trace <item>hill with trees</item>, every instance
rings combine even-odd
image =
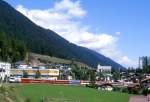
[[[78,46],[69,42],[63,38],[53,31],[49,30],[50,29],[45,29],[35,24],[26,17],[9,5],[9,4],[2,0],[0,0],[0,30],[5,36],[10,39],[9,41],[15,41],[13,39],[15,39],[16,44],[20,44],[19,45],[15,45],[19,48],[15,49],[12,49],[14,53],[14,55],[17,54],[17,56],[23,55],[21,50],[22,50],[23,47],[23,53],[25,52],[25,47],[27,48],[29,52],[37,53],[40,54],[53,56],[61,58],[70,60],[73,59],[79,62],[85,63],[86,64],[92,67],[96,67],[99,62],[102,65],[109,65],[113,67],[114,68],[122,68],[124,67],[109,58],[94,51],[84,47]],[[19,47],[21,45],[23,46],[20,49]],[[19,57],[20,60],[23,57]],[[14,61],[17,59],[11,59]]]
[[[0,60],[10,62],[15,62],[19,60],[23,60],[24,59],[26,55],[27,49],[25,45],[22,41],[15,39],[16,38],[6,36],[6,34],[2,32],[0,32]]]

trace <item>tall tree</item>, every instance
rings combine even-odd
[[[89,70],[90,78],[90,80],[92,87],[95,87],[96,75],[96,74],[95,70]]]
[[[5,61],[11,60],[11,62],[15,62],[21,60],[23,60],[25,58],[27,51],[27,49],[25,43],[23,43],[23,42],[12,37],[6,36],[4,32],[0,31],[0,60]]]
[[[23,78],[28,78],[28,73],[25,71],[23,71]]]
[[[35,74],[35,78],[40,78],[41,76],[40,70],[38,69]]]

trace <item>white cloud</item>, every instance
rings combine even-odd
[[[116,35],[120,35],[122,33],[120,32],[115,32]]]
[[[120,36],[115,36],[104,33],[94,33],[89,31],[89,26],[85,25],[82,25],[81,19],[85,16],[87,11],[84,10],[81,6],[80,1],[75,1],[73,2],[69,0],[63,0],[59,2],[56,2],[54,6],[54,7],[47,9],[43,10],[37,9],[28,9],[24,7],[21,5],[17,6],[17,8],[15,8],[26,16],[31,20],[37,24],[45,28],[48,28],[56,32],[60,35],[68,40],[73,43],[77,44],[81,46],[87,47],[105,55],[105,56],[109,57],[114,60],[121,64],[128,66],[131,65],[135,65],[135,63],[120,51],[118,50],[117,45],[119,37]],[[115,32],[116,35],[120,35],[122,33],[118,32]]]
[[[80,1],[73,2],[69,0],[63,0],[60,2],[55,3],[55,7],[54,8],[55,10],[60,12],[61,11],[66,12],[70,15],[78,17],[81,17],[85,15],[86,13],[86,11],[82,9],[80,5]]]
[[[136,59],[135,61],[130,59],[126,56],[123,56],[121,60],[119,60],[119,63],[127,63],[128,65],[137,66],[138,61]]]

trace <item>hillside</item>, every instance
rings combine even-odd
[[[91,50],[71,43],[66,40],[53,31],[40,27],[35,24],[26,17],[17,11],[7,3],[1,0],[0,1],[0,31],[7,35],[7,36],[12,37],[19,40],[23,41],[30,52],[47,55],[53,56],[70,60],[73,59],[79,62],[85,63],[86,64],[92,67],[96,67],[99,62],[102,65],[110,65],[114,67],[112,68],[123,68],[121,65],[106,57],[96,52]]]
[[[73,61],[73,63],[77,65],[78,67],[82,67],[91,68],[91,67],[83,63],[79,62],[72,60],[62,59],[64,58],[53,57],[46,55],[42,55],[33,53],[29,53],[28,55],[28,59],[31,60],[35,60],[35,59],[39,60],[44,63],[46,62],[53,63],[57,63],[61,64],[59,63],[64,64],[71,64],[72,62]]]

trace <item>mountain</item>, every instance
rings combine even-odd
[[[63,38],[53,31],[48,29],[45,29],[37,25],[31,21],[26,17],[9,5],[9,4],[2,0],[0,0],[0,31],[5,33],[6,35],[10,37],[14,37],[16,39],[23,41],[26,45],[26,46],[29,50],[31,52],[53,56],[54,56],[66,59],[72,60],[72,59],[77,61],[82,62],[90,66],[95,67],[96,67],[99,62],[102,65],[110,65],[114,67],[112,68],[124,68],[124,67],[110,59],[94,51],[84,47],[78,46],[69,42]]]

